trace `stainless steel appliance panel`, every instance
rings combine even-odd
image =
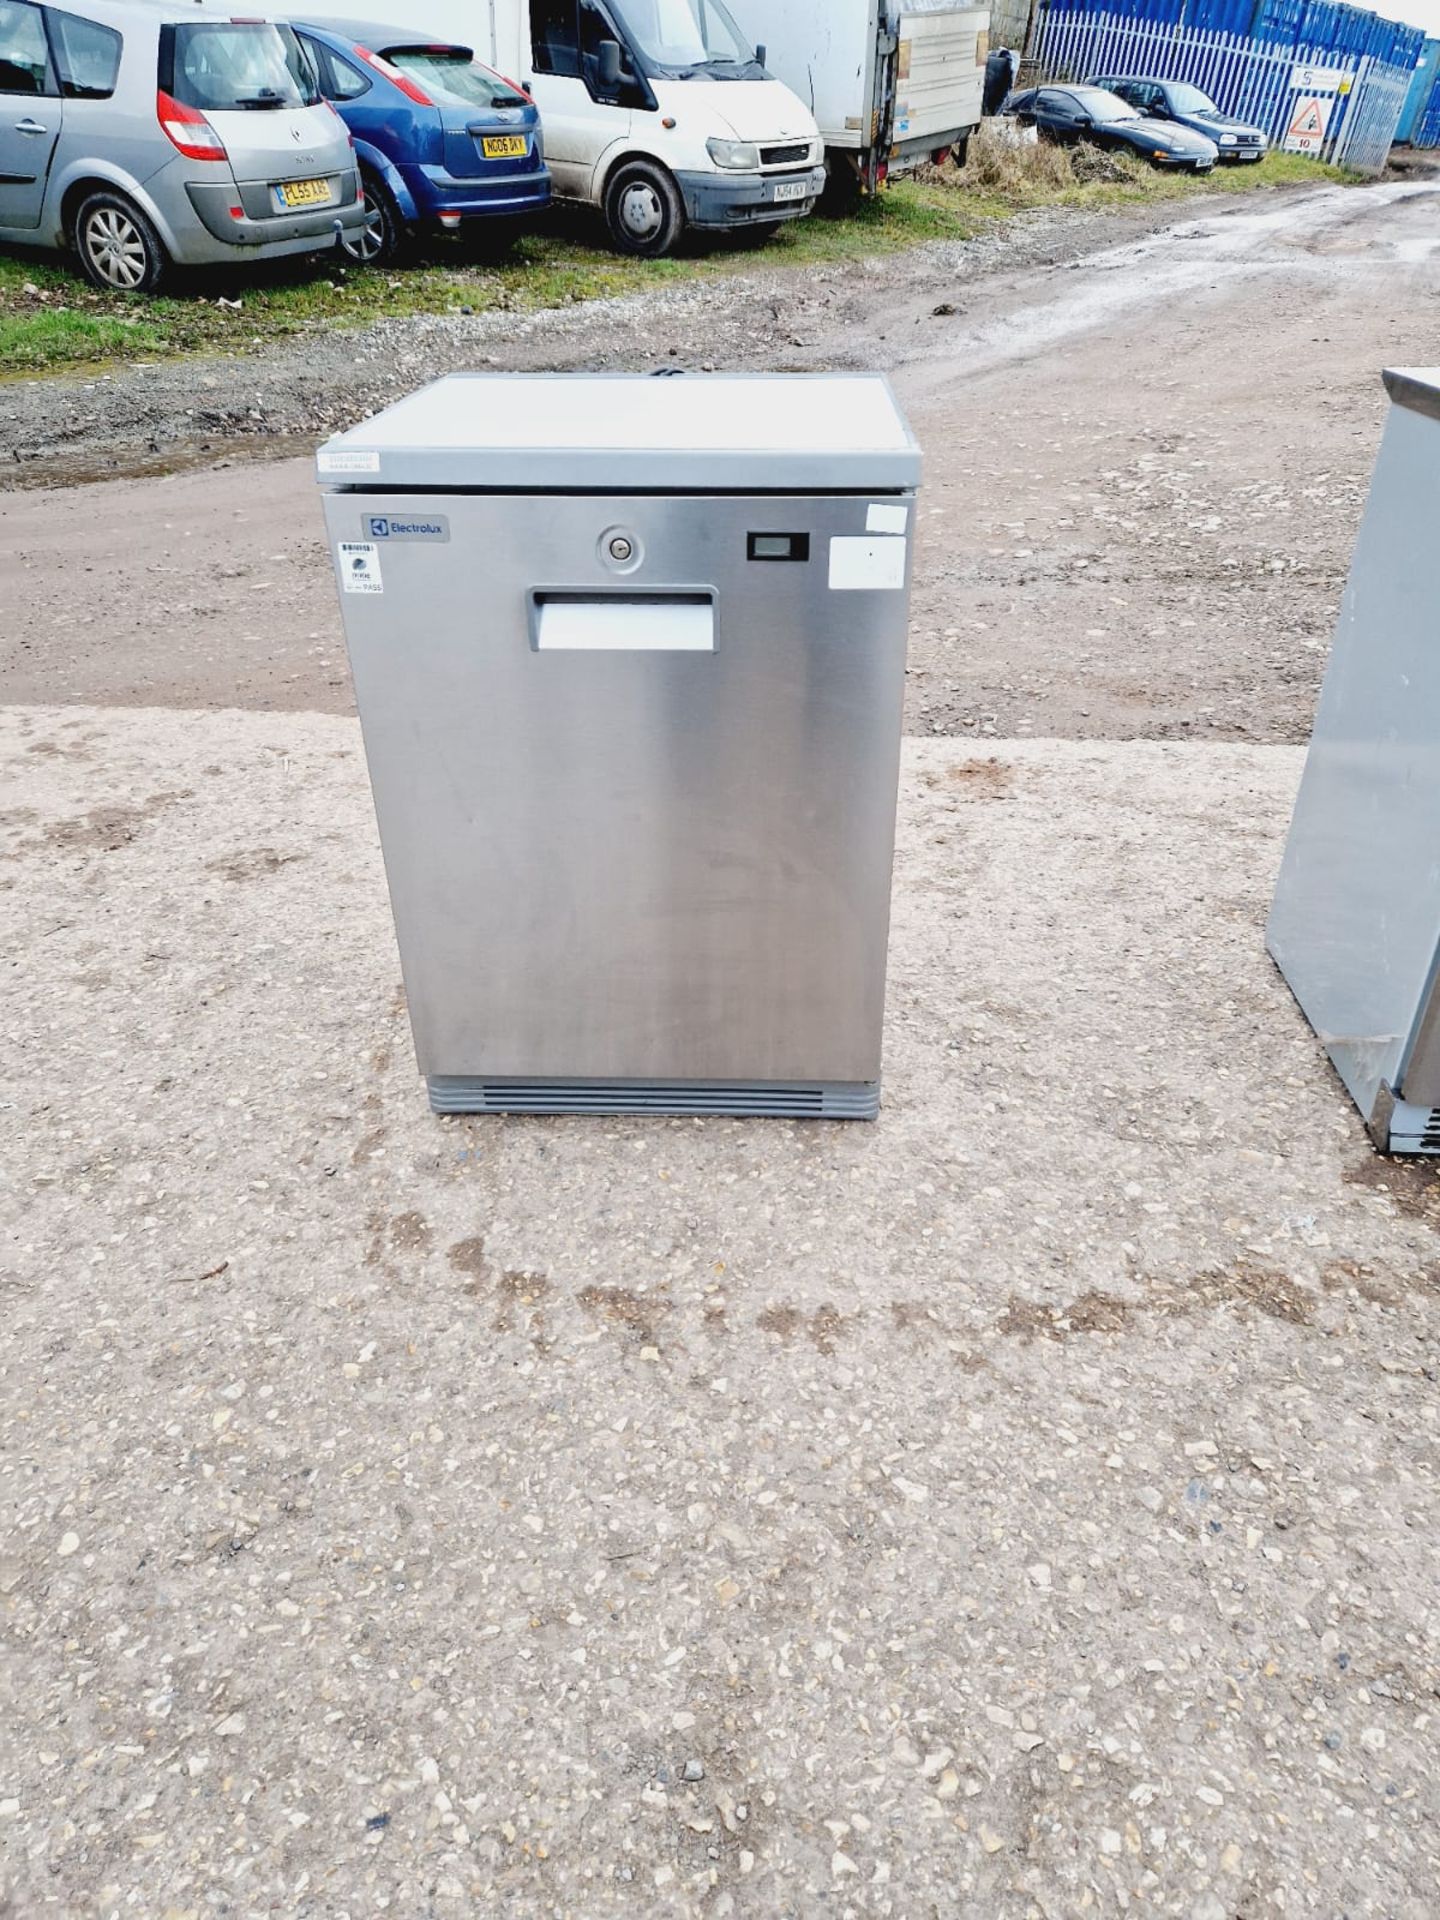
[[[1440,488],[1440,368],[1386,374],[1393,403],[1344,599],[1268,930],[1268,946],[1379,1143],[1430,1152],[1440,1149],[1440,1020],[1436,1011],[1440,950],[1440,672],[1433,547]]]
[[[347,632],[421,1068],[427,1076],[729,1082],[869,1082],[878,1081],[905,662],[910,542],[894,585],[864,592],[831,590],[830,540],[866,537],[870,496],[572,496],[329,492],[324,502],[332,544],[368,541],[375,519],[444,524],[449,538],[376,541],[381,590],[343,595]],[[753,536],[807,535],[809,559],[751,558]],[[633,648],[615,635],[630,599],[644,602]]]

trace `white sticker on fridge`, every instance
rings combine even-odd
[[[867,519],[867,531],[872,534],[903,535],[908,531],[909,508],[904,505],[876,503],[869,507]]]
[[[319,471],[326,474],[379,474],[381,465],[379,452],[340,448],[321,447],[318,457]]]
[[[903,591],[905,584],[908,541],[893,537],[861,538],[835,537],[830,542],[829,586],[832,591],[888,590]]]
[[[338,549],[339,571],[344,592],[351,594],[379,594],[384,592],[379,550],[377,545],[370,543],[349,543],[341,542]]]

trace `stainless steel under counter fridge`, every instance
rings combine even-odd
[[[323,447],[317,459],[421,1071],[440,1112],[760,1114],[868,1119],[877,1113],[918,449],[881,376],[686,376],[455,376],[426,389]]]
[[[1268,929],[1269,948],[1383,1153],[1440,1155],[1440,613],[1434,548],[1440,515],[1440,367],[1387,371],[1390,413],[1342,607]]]

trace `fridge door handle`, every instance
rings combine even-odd
[[[537,652],[715,653],[717,630],[717,594],[711,587],[656,592],[619,588],[607,590],[537,590],[531,595],[530,620],[531,646]]]

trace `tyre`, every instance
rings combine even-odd
[[[393,196],[380,180],[367,172],[362,177],[366,200],[366,216],[364,225],[346,232],[341,239],[341,249],[349,260],[356,265],[378,267],[393,263],[405,250],[408,233]]]
[[[80,206],[74,225],[74,242],[82,271],[89,282],[101,291],[151,295],[158,290],[171,264],[156,230],[140,209],[120,194],[108,191],[91,194]]]
[[[645,161],[634,161],[621,166],[605,190],[605,215],[612,242],[618,250],[634,256],[660,259],[672,252],[685,228],[684,210],[679,191],[670,175],[661,166]]]

